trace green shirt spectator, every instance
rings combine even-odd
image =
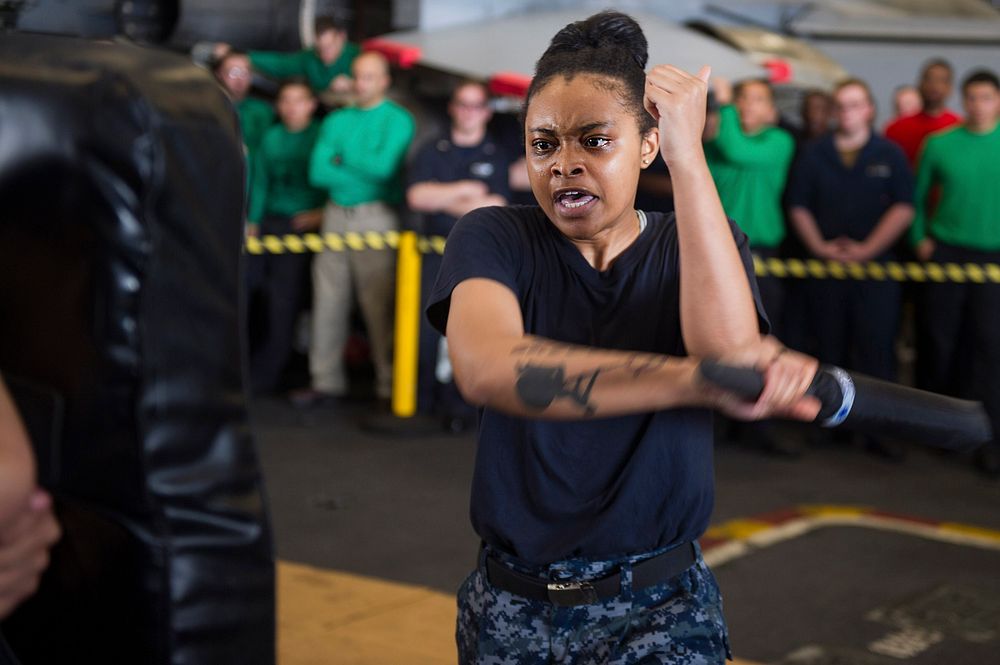
[[[927,137],[920,157],[916,183],[916,214],[911,231],[911,242],[919,244],[928,234],[945,243],[976,250],[993,251],[1000,250],[1000,132],[1000,125],[994,125],[992,131],[977,133],[964,126],[947,129]],[[935,186],[939,186],[940,196],[936,209],[928,216],[927,211],[928,195]]]
[[[323,210],[322,233],[372,233],[380,235],[400,229],[396,205],[402,200],[401,167],[414,132],[414,121],[409,112],[385,97],[392,81],[388,60],[378,52],[365,52],[355,59],[352,69],[355,106],[337,111],[325,117],[310,162],[310,183],[327,190],[330,200]],[[387,401],[392,393],[392,349],[395,278],[395,253],[390,251],[352,252],[317,253],[312,263],[314,292],[309,358],[311,387],[292,396],[295,404],[307,405],[343,395],[349,386],[342,350],[348,337],[352,303],[357,302],[368,332],[375,375],[375,395]]]
[[[266,131],[256,151],[249,200],[247,234],[254,236],[266,235],[286,236],[316,230],[321,223],[325,193],[310,186],[308,182],[309,158],[319,131],[319,123],[313,117],[317,107],[315,95],[305,80],[291,79],[282,83],[276,98],[275,105],[280,122]],[[252,391],[257,394],[271,393],[278,389],[290,358],[295,328],[312,258],[308,253],[252,254],[245,263],[245,285],[249,330],[249,366]]]
[[[372,202],[401,203],[403,193],[400,175],[402,163],[415,131],[414,120],[408,111],[391,100],[384,99],[370,108],[349,107],[330,114],[323,122],[318,140],[311,159],[309,180],[313,185],[327,190],[331,201],[340,206],[353,206]]]
[[[916,257],[941,264],[1000,264],[1000,193],[996,187],[1000,179],[1000,79],[992,70],[980,69],[968,74],[961,85],[965,122],[963,126],[928,136],[918,162],[916,216],[911,235]],[[916,366],[918,387],[939,392],[960,394],[983,402],[994,433],[1000,433],[1000,283],[948,279],[941,282],[930,280],[921,286],[916,316],[920,352]],[[976,465],[992,478],[1000,477],[1000,436],[995,436],[991,442],[977,450]],[[936,193],[938,203],[928,217],[927,203]],[[950,74],[950,66],[938,63],[935,68]]]
[[[326,198],[325,192],[310,185],[308,175],[309,159],[319,133],[320,125],[314,120],[306,128],[299,131],[291,131],[282,124],[273,125],[265,132],[255,156],[248,214],[248,222],[259,223],[264,217],[273,215],[291,217],[301,212],[321,208]]]
[[[238,114],[244,144],[247,150],[248,164],[253,164],[254,155],[266,131],[274,124],[275,118],[274,110],[270,104],[257,98],[247,97],[234,103]]]
[[[247,161],[247,186],[252,179],[253,155],[265,130],[274,122],[274,112],[270,104],[249,96],[252,81],[249,57],[244,53],[230,49],[222,55],[214,66],[214,73],[216,78],[226,91],[237,112]]]
[[[349,77],[352,63],[360,52],[359,45],[352,43],[346,43],[337,58],[328,64],[323,62],[316,50],[308,49],[290,53],[251,51],[249,53],[251,63],[255,69],[265,74],[279,78],[301,77],[306,80],[315,92],[320,92],[330,87],[332,82],[340,76]]]
[[[717,136],[705,144],[705,154],[725,211],[749,237],[751,247],[777,247],[786,235],[781,200],[794,150],[794,140],[788,132],[776,127],[768,126],[753,134],[744,133],[740,125],[740,119],[734,106],[726,105],[721,108]]]
[[[352,63],[360,53],[358,45],[348,42],[346,26],[341,22],[331,17],[317,17],[315,24],[315,43],[313,48],[291,53],[282,53],[255,51],[250,53],[251,64],[260,72],[279,78],[299,78],[305,80],[316,93],[329,89],[338,93],[350,92]]]

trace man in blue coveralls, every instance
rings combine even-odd
[[[458,219],[470,210],[487,206],[505,205],[510,195],[508,172],[514,157],[488,132],[487,126],[492,116],[488,91],[480,82],[464,81],[454,89],[448,107],[451,123],[448,131],[424,144],[414,158],[408,178],[407,203],[412,210],[423,214],[422,233],[433,236],[447,236]],[[446,429],[457,431],[466,429],[475,413],[460,397],[451,378],[446,354],[440,353],[443,339],[422,316],[419,352],[418,405],[421,412],[442,417]],[[422,256],[422,301],[426,299],[441,264],[441,256],[432,252]]]
[[[875,109],[868,86],[861,80],[851,79],[839,84],[833,94],[837,130],[805,146],[792,173],[788,196],[792,226],[814,258],[847,262],[888,261],[897,259],[894,246],[913,220],[913,179],[903,151],[895,144],[872,131]],[[822,280],[807,283],[807,318],[817,343],[817,357],[824,362],[853,369],[886,380],[896,379],[894,343],[901,311],[901,284],[891,281]],[[896,459],[903,453],[886,442],[869,439],[864,442],[869,451]]]

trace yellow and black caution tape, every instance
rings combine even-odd
[[[770,276],[783,278],[887,281],[1000,283],[1000,264],[894,262],[854,262],[844,263],[830,260],[762,258],[754,255],[755,274],[759,277]]]
[[[762,258],[754,255],[755,274],[759,277],[771,276],[779,278],[890,281],[980,283],[1000,283],[1000,264],[893,262],[844,263],[830,260]],[[246,239],[246,251],[251,254],[291,254],[399,249],[400,231],[376,232],[318,233],[252,236]],[[443,254],[446,239],[442,236],[418,236],[417,248],[420,253]]]
[[[246,238],[246,251],[251,254],[292,254],[374,250],[399,249],[400,232],[393,231],[383,232],[372,232],[321,233],[252,236]],[[443,254],[445,242],[444,236],[419,236],[417,244],[418,250],[422,253],[432,253]]]

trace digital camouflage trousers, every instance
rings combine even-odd
[[[537,665],[553,663],[580,665],[716,665],[731,657],[721,598],[716,581],[700,555],[688,570],[659,584],[636,590],[631,589],[631,565],[645,557],[600,562],[577,560],[562,561],[540,568],[527,567],[502,553],[486,549],[476,570],[465,581],[458,592],[457,641],[460,665]],[[596,579],[621,570],[622,584],[621,595],[595,604],[567,607],[521,597],[489,585],[483,563],[487,553],[521,573],[558,581]]]

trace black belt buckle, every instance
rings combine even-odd
[[[552,582],[547,584],[547,593],[549,601],[554,605],[567,607],[574,606],[595,604],[600,601],[595,587],[588,582],[582,582]]]

